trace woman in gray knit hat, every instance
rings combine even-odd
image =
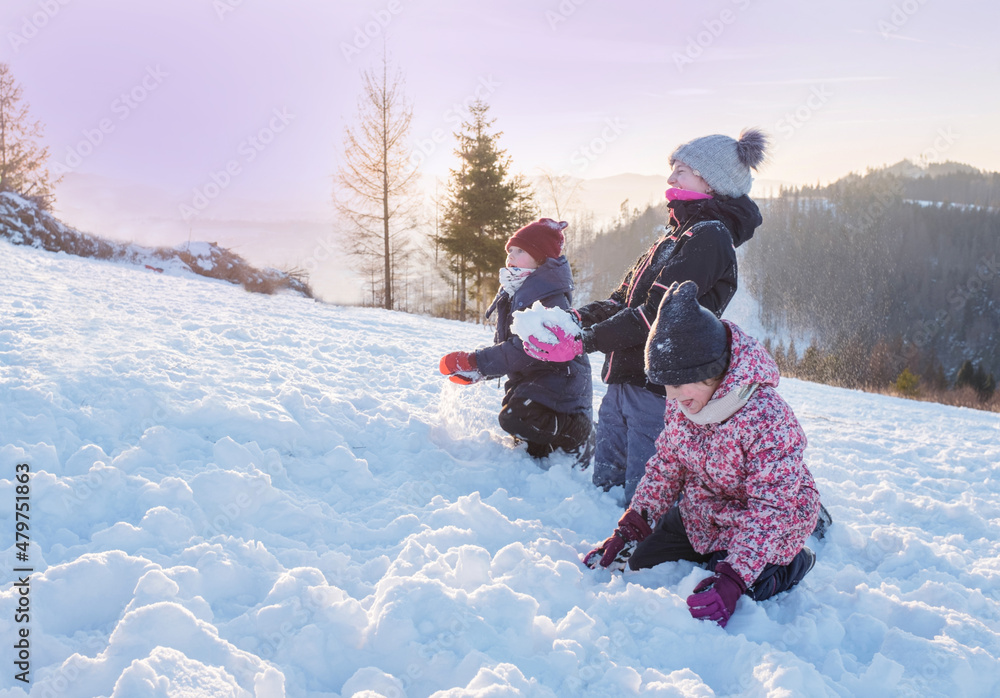
[[[665,388],[649,381],[644,371],[644,347],[665,290],[675,282],[694,281],[698,289],[698,303],[720,317],[737,290],[738,272],[735,248],[750,239],[762,221],[758,207],[748,196],[752,182],[751,172],[764,161],[768,140],[759,129],[746,129],[736,139],[723,135],[710,135],[692,140],[677,147],[668,159],[672,168],[666,193],[670,216],[665,232],[626,272],[622,282],[609,298],[571,311],[581,328],[578,332],[553,331],[560,341],[550,345],[533,337],[523,338],[526,353],[542,360],[565,361],[579,354],[600,351],[606,354],[601,378],[609,385],[599,411],[593,482],[606,490],[624,484],[624,505],[628,505],[650,457],[655,453],[654,441],[664,427]]]

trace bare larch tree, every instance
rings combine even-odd
[[[408,158],[408,138],[412,116],[412,107],[405,97],[402,73],[397,69],[391,76],[388,58],[383,56],[381,67],[362,71],[362,92],[359,98],[356,124],[345,128],[343,160],[336,176],[335,207],[349,227],[344,233],[347,252],[356,258],[372,286],[373,303],[392,310],[395,303],[394,291],[399,270],[405,267],[406,235],[413,227],[413,216],[419,202],[415,189],[416,169]]]

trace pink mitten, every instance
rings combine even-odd
[[[569,361],[583,353],[582,337],[568,334],[563,328],[556,326],[546,326],[556,336],[557,342],[553,344],[543,342],[532,335],[523,344],[525,353],[536,359],[551,362],[564,362]]]

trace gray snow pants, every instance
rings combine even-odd
[[[593,478],[594,484],[606,490],[624,484],[625,502],[626,509],[631,500],[636,488],[644,473],[646,464],[655,451],[655,440],[664,429],[665,398],[643,388],[627,384],[610,384],[599,408]]]

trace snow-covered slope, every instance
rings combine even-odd
[[[36,204],[12,192],[0,192],[0,240],[55,252],[63,252],[83,257],[114,261],[172,275],[194,275],[225,280],[256,292],[270,293],[292,291],[310,297],[314,296],[308,285],[299,275],[271,268],[257,269],[229,249],[222,248],[217,243],[187,241],[176,247],[147,247],[131,243],[116,242],[82,232],[66,225]]]
[[[560,455],[543,471],[494,422],[501,392],[495,381],[462,388],[436,374],[440,354],[489,342],[486,328],[389,312],[328,306],[290,295],[262,296],[219,282],[164,275],[3,244],[0,253],[0,500],[5,572],[0,599],[0,639],[15,662],[26,630],[29,685],[16,679],[22,668],[7,660],[0,690],[6,696],[430,696],[994,696],[1000,689],[1000,480],[1000,416],[788,381],[780,386],[810,436],[809,462],[836,522],[823,541],[812,541],[818,564],[798,589],[760,604],[743,599],[726,629],[692,620],[683,600],[706,572],[685,562],[621,576],[581,568],[577,558],[610,533],[620,513],[616,492],[600,493]],[[19,519],[30,542],[21,561],[15,537]],[[18,463],[30,466],[27,488],[17,491]],[[17,496],[27,496],[29,519],[15,518]]]

